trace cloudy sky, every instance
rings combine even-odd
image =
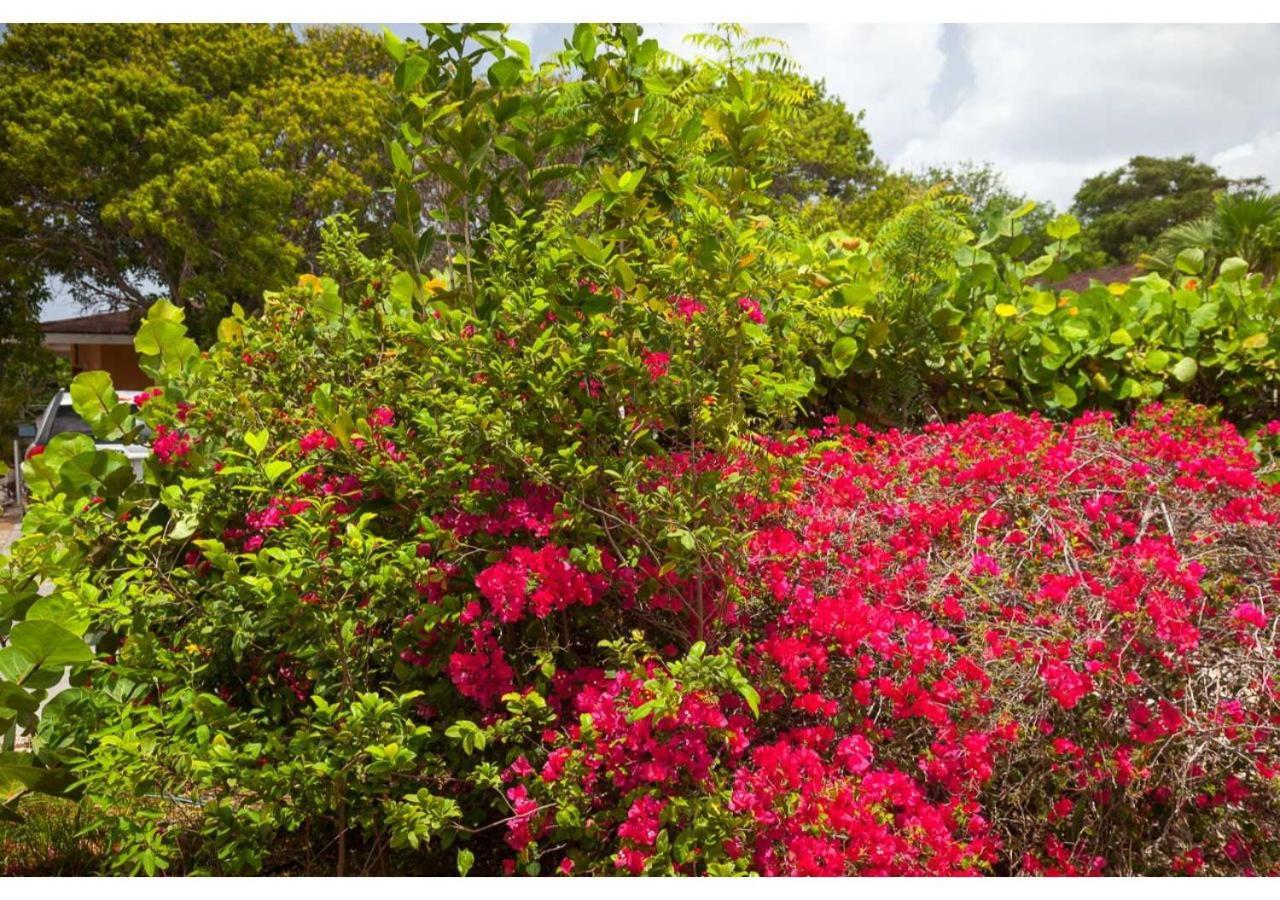
[[[1065,208],[1083,178],[1140,154],[1161,155],[1195,154],[1234,176],[1264,175],[1280,188],[1280,26],[1116,25],[812,25],[754,25],[751,30],[786,39],[793,56],[852,107],[866,109],[866,123],[878,154],[893,166],[916,170],[932,164],[968,160],[992,162],[1005,172],[1013,188]],[[540,55],[561,47],[568,25],[515,25],[514,32]],[[682,35],[706,26],[650,25],[645,29],[670,49],[693,56]],[[421,34],[417,26],[395,26],[403,34]]]

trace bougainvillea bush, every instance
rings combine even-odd
[[[853,240],[817,254],[770,217],[764,191],[775,104],[745,70],[712,69],[716,91],[696,95],[634,27],[578,27],[566,52],[578,75],[546,103],[520,47],[482,26],[432,29],[426,45],[392,46],[409,114],[394,156],[408,261],[363,256],[360,235],[332,223],[320,275],[266,295],[260,316],[231,315],[205,351],[186,336],[182,309],[157,302],[134,341],[155,387],[127,406],[102,372],[77,376],[72,401],[102,441],[151,443],[142,472],[86,435],[60,434],[23,463],[34,501],[0,578],[0,731],[33,733],[30,750],[8,741],[0,760],[0,815],[21,815],[23,794],[41,790],[82,797],[94,839],[119,871],[686,874],[1276,873],[1278,857],[1280,499],[1268,483],[1276,426],[1246,439],[1201,406],[1146,407],[1129,419],[1093,412],[1068,423],[1004,412],[899,432],[830,422],[805,431],[820,368],[847,369],[858,345],[822,343],[851,311],[865,257]],[[452,184],[434,231],[415,218],[405,192],[423,172]],[[470,204],[493,188],[521,202],[476,213]],[[423,271],[442,241],[453,263]],[[521,164],[480,165],[497,147]],[[73,685],[39,708],[64,673]]]
[[[679,449],[642,457],[643,494],[688,489],[691,469],[736,485],[724,521],[748,536],[741,560],[698,583],[647,545],[620,504],[618,530],[587,541],[569,516],[576,502],[545,483],[443,451],[469,435],[448,431],[442,372],[424,366],[425,346],[372,329],[394,301],[349,304],[342,328],[324,297],[333,283],[307,284],[269,300],[263,319],[236,323],[204,361],[172,339],[160,358],[186,361],[141,407],[156,439],[144,483],[126,484],[93,450],[59,439],[31,462],[41,500],[5,578],[52,576],[57,603],[77,609],[100,654],[41,720],[37,750],[48,763],[72,767],[126,866],[255,872],[300,855],[352,870],[693,874],[1272,873],[1277,860],[1279,501],[1247,440],[1199,407],[1147,407],[1130,425],[1093,413],[1064,425],[1009,413],[901,432],[842,426],[747,441],[732,456]],[[451,334],[429,315],[437,347],[463,347],[477,335]],[[175,318],[158,308],[144,338]],[[1256,438],[1263,457],[1276,429]]]

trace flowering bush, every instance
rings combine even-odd
[[[335,317],[321,282],[269,299],[261,321],[234,321],[207,360],[190,358],[140,410],[154,432],[179,436],[128,486],[89,448],[62,464],[73,438],[56,438],[42,457],[49,479],[6,577],[9,591],[39,572],[99,635],[90,689],[62,693],[39,725],[43,758],[76,768],[128,866],[259,870],[305,840],[338,842],[345,866],[565,873],[854,874],[1275,872],[1279,708],[1275,608],[1280,576],[1279,505],[1245,439],[1197,407],[1147,408],[1128,426],[1095,412],[1066,425],[1008,413],[905,432],[833,425],[720,453],[681,450],[639,458],[636,494],[693,492],[698,471],[733,486],[722,522],[748,539],[727,568],[689,573],[647,542],[636,511],[619,505],[617,531],[591,534],[583,510],[552,481],[530,481],[482,439],[467,401],[498,409],[472,378],[438,369],[387,341],[399,326],[390,294]],[[484,334],[434,324],[440,346],[465,348]]]
[[[305,862],[347,871],[621,874],[1276,873],[1278,838],[1280,503],[1265,477],[1280,425],[1245,439],[1199,406],[1148,407],[1126,424],[1097,412],[1064,424],[1006,413],[900,432],[837,425],[797,432],[793,421],[820,368],[848,365],[858,341],[813,350],[852,307],[823,305],[873,268],[852,242],[827,258],[789,240],[766,214],[756,163],[768,152],[770,107],[747,73],[719,71],[726,93],[689,111],[652,87],[672,75],[634,28],[578,28],[567,53],[581,68],[560,106],[542,107],[521,93],[534,78],[515,45],[480,28],[433,30],[427,46],[398,46],[397,84],[420,113],[435,92],[461,91],[489,53],[489,82],[458,115],[521,158],[512,116],[589,131],[583,159],[575,174],[473,168],[439,119],[413,114],[396,157],[402,192],[421,167],[455,184],[451,207],[520,177],[521,209],[448,219],[437,233],[396,232],[416,249],[443,240],[455,265],[428,276],[424,251],[404,266],[358,253],[359,235],[330,231],[329,274],[266,296],[261,316],[231,315],[207,352],[187,337],[180,309],[155,304],[134,342],[158,386],[132,411],[100,372],[77,377],[72,400],[100,438],[129,443],[150,429],[154,451],[139,478],[124,457],[83,435],[60,434],[24,465],[35,502],[0,577],[0,724],[35,731],[31,750],[0,756],[4,815],[23,793],[78,784],[121,871],[261,872]],[[35,711],[68,668],[74,686]],[[554,176],[566,194],[548,199],[536,190]]]

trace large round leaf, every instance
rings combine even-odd
[[[90,661],[93,657],[93,651],[81,638],[55,622],[47,621],[24,621],[14,626],[10,635],[11,644],[34,668],[73,665]]]
[[[1054,397],[1058,404],[1064,408],[1070,409],[1076,406],[1079,401],[1075,390],[1065,383],[1058,382],[1054,384],[1053,389]]]
[[[1172,373],[1180,382],[1187,383],[1194,379],[1198,371],[1198,365],[1196,361],[1190,357],[1184,357],[1172,368]]]
[[[1219,276],[1222,281],[1230,283],[1238,281],[1245,277],[1248,271],[1248,265],[1246,261],[1239,257],[1230,257],[1222,262],[1219,271]]]

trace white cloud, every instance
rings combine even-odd
[[[889,148],[897,148],[934,125],[929,101],[942,75],[946,59],[940,44],[943,29],[942,25],[868,25],[834,24],[759,26],[759,31],[786,39],[791,53],[811,75],[825,79],[828,89],[844,99],[852,109],[866,109],[865,124],[878,150],[883,153]]]
[[[965,159],[989,160],[1004,169],[1014,187],[1065,206],[1081,179],[1139,154],[1164,155],[1192,153],[1206,160],[1233,149],[1222,159],[1241,170],[1232,174],[1263,174],[1280,183],[1280,133],[1274,129],[1280,116],[1280,54],[1275,53],[1280,30],[1270,26],[1139,26],[968,26],[967,52],[974,81],[932,131],[913,138],[891,161],[910,168]]]
[[[1248,177],[1262,173],[1268,176],[1273,188],[1280,187],[1280,127],[1271,130],[1260,132],[1247,141],[1215,154],[1210,161],[1230,177]]]

